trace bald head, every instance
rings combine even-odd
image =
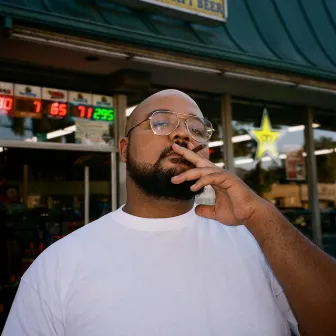
[[[178,90],[172,89],[166,89],[168,90],[163,90],[156,93],[147,98],[138,105],[134,110],[128,119],[125,130],[125,135],[127,135],[130,129],[136,125],[140,122],[147,118],[150,113],[156,110],[168,110],[184,114],[193,114],[201,117],[203,116],[198,106],[194,100],[189,96],[183,92]]]

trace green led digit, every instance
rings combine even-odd
[[[99,120],[99,117],[101,110],[100,108],[96,108],[93,115],[93,119],[95,120]]]
[[[104,109],[103,112],[103,120],[106,120],[104,121],[108,120],[108,114],[109,110],[108,109]]]
[[[114,110],[112,109],[110,110],[109,111],[109,119],[107,120],[112,121],[114,120]]]
[[[107,119],[108,121],[112,121],[113,119],[113,110],[109,109],[111,110],[107,110],[108,114],[107,115]]]

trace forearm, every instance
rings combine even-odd
[[[308,335],[336,335],[336,262],[313,244],[287,221],[277,209],[270,204],[265,202],[260,208],[248,221],[246,226],[253,235],[259,244],[275,275],[281,284],[299,324],[303,331]]]

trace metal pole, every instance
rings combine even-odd
[[[312,223],[313,240],[318,247],[322,247],[322,242],[321,225],[320,214],[319,199],[318,190],[317,167],[316,162],[314,141],[313,126],[313,108],[308,108],[306,121],[305,126],[305,137],[306,151],[307,155],[306,158],[308,177],[308,185],[309,203],[312,215]]]
[[[23,201],[26,206],[28,206],[28,188],[29,170],[29,166],[25,164],[23,168]]]
[[[233,152],[232,133],[232,104],[230,95],[223,95],[221,101],[221,116],[223,133],[224,159],[225,167],[227,170],[234,171],[234,156]]]
[[[126,123],[127,96],[123,94],[119,94],[114,96],[115,103],[116,107],[115,126],[115,142],[117,148],[118,146],[118,142],[124,135]],[[118,181],[117,188],[117,205],[120,206],[125,203],[126,199],[126,168],[124,163],[119,160],[119,155],[116,156],[117,180]]]
[[[90,198],[89,189],[89,167],[87,166],[85,166],[84,171],[84,200],[85,198],[84,205],[84,225],[88,224],[89,222],[89,196]]]
[[[118,202],[117,183],[118,185],[117,176],[117,164],[116,153],[114,152],[112,153],[111,154],[111,205],[112,209],[110,210],[114,211],[117,210],[118,206]]]

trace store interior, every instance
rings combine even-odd
[[[107,153],[83,152],[31,149],[8,148],[0,147],[0,246],[1,250],[0,255],[0,297],[1,323],[4,322],[21,276],[38,255],[45,249],[53,243],[81,227],[85,224],[85,193],[88,189],[89,195],[88,204],[89,223],[97,219],[111,211],[111,155]],[[85,185],[85,169],[89,172],[88,179],[89,184],[86,190]]]

